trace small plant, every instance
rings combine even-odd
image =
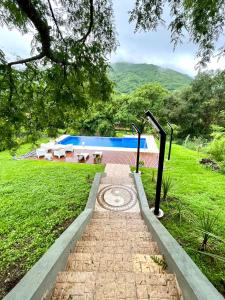
[[[200,215],[199,225],[199,229],[201,230],[203,236],[203,240],[201,244],[200,249],[201,251],[205,251],[206,250],[209,239],[212,237],[213,232],[215,232],[215,229],[217,225],[217,217],[219,216],[210,215],[210,213],[203,213],[201,217]]]
[[[163,271],[164,270],[167,268],[167,264],[165,260],[160,258],[161,257],[159,257],[155,255],[156,256],[151,256],[151,258],[153,261],[154,262],[158,265],[162,267]]]
[[[220,166],[220,172],[223,174],[225,174],[225,161],[221,163]]]
[[[173,185],[172,178],[168,175],[169,176],[164,176],[162,182],[162,187],[163,197],[162,195],[163,200],[166,200],[168,196],[168,194],[171,189]]]
[[[180,223],[185,222],[189,222],[187,223],[193,222],[194,217],[190,211],[187,207],[182,201],[182,200],[178,198],[174,198],[173,201],[169,202],[167,202],[168,206],[168,208],[170,208],[169,216],[177,219],[179,223],[179,225],[183,225]]]
[[[180,199],[176,199],[176,205],[175,214],[178,218],[180,226],[182,222],[182,220],[183,220],[188,216],[187,212],[185,208],[185,206],[181,201]]]
[[[144,161],[140,160],[139,162],[139,166],[142,167],[144,167],[144,163],[145,165]]]
[[[94,159],[95,163],[100,164],[102,159],[101,156],[96,156],[95,161]]]
[[[224,256],[218,255],[213,253],[205,252],[193,249],[194,248],[187,248],[194,252],[200,253],[201,254],[212,258],[216,260],[221,260],[219,261],[225,262],[225,260]]]
[[[90,184],[92,183],[92,178],[90,174],[87,174],[86,179],[87,183]]]
[[[151,180],[151,182],[155,182],[156,181],[155,176],[156,176],[155,169],[152,169]]]
[[[184,141],[183,146],[184,144],[185,148],[190,138],[190,134],[188,134]]]

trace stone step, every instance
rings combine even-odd
[[[105,172],[107,177],[130,177],[130,169],[129,165],[119,164],[106,164],[105,168]]]
[[[154,274],[138,273],[138,274],[126,272],[122,273],[114,272],[101,272],[97,273],[93,272],[60,272],[57,277],[56,285],[52,296],[52,300],[73,299],[93,299],[97,300],[114,299],[135,299],[172,300],[177,300],[181,299],[175,276],[171,274]]]
[[[122,254],[98,253],[71,253],[69,256],[67,266],[67,271],[92,272],[133,272],[137,273],[141,272],[148,273],[163,273],[165,272],[162,265],[154,261],[154,257],[163,262],[163,257],[160,255],[154,255],[154,256],[143,254],[132,254],[128,253]]]
[[[104,225],[94,224],[90,224],[86,226],[86,232],[91,231],[107,232],[112,231],[117,231],[136,232],[140,231],[147,232],[148,230],[147,226],[143,224],[137,224],[139,225],[133,224],[127,224],[124,226],[122,226],[119,224],[114,223],[116,224],[108,224]]]
[[[139,243],[143,241],[147,242],[149,241],[153,241],[152,235],[147,231],[141,231],[129,232],[125,230],[119,230],[121,231],[116,230],[106,231],[94,230],[90,230],[85,231],[81,237],[80,240],[85,241],[127,241]]]
[[[121,227],[134,224],[135,225],[145,225],[145,224],[144,220],[140,219],[108,219],[104,219],[98,218],[100,219],[92,219],[90,223],[88,224],[93,225],[103,225],[101,226],[109,225],[119,227]]]
[[[138,254],[136,253],[155,255],[160,254],[158,247],[156,242],[140,242],[138,243],[134,241],[133,243],[129,241],[96,241],[78,241],[75,247],[74,252],[87,253],[102,253],[121,254],[125,253]]]
[[[133,185],[134,183],[133,179],[130,177],[116,177],[109,176],[105,177],[102,177],[101,180],[101,184],[123,185],[130,186],[128,185]]]
[[[93,214],[92,219],[113,219],[118,220],[116,219],[123,220],[135,220],[137,219],[142,220],[141,214],[139,213],[133,212],[135,213],[121,212],[105,212],[95,211]]]

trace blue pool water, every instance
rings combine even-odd
[[[84,146],[105,147],[109,147],[128,148],[137,148],[138,139],[133,137],[125,137],[121,138],[109,137],[105,137],[85,136],[69,136],[58,143],[60,144],[66,145],[68,144],[72,144],[76,146]],[[145,138],[141,138],[140,148],[143,149],[147,149],[147,143]]]

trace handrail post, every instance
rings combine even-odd
[[[148,110],[145,114],[149,122],[157,131],[160,135],[160,150],[159,157],[158,168],[157,181],[156,190],[155,207],[152,209],[155,215],[159,218],[163,216],[163,212],[160,208],[161,189],[162,183],[163,174],[164,160],[165,151],[166,139],[166,133],[162,126],[159,123],[155,118],[153,114],[149,111]]]
[[[156,190],[156,196],[154,213],[157,217],[158,216],[160,212],[160,208],[161,190],[163,174],[164,160],[165,151],[166,139],[166,135],[165,133],[161,133],[160,138],[160,149],[158,167],[157,181]]]
[[[141,136],[141,132],[137,126],[133,123],[131,124],[133,129],[137,132],[138,136],[138,142],[137,151],[136,166],[136,173],[139,173],[139,166],[140,150],[140,144]]]
[[[169,149],[168,156],[168,160],[170,160],[171,152],[173,137],[173,128],[169,122],[167,122],[169,127],[170,127],[170,140]]]

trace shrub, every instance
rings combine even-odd
[[[164,176],[162,181],[162,185],[163,197],[162,196],[163,200],[166,200],[169,192],[171,189],[173,185],[172,178],[169,176]]]
[[[183,147],[184,146],[189,149],[198,151],[202,151],[202,150],[207,144],[207,140],[201,137],[195,137],[191,139],[189,134],[185,139],[183,143]]]
[[[220,163],[220,172],[223,174],[225,174],[225,161],[224,161]]]
[[[140,160],[139,163],[139,167],[144,167],[145,163],[143,160]]]
[[[208,152],[211,156],[213,158],[219,162],[225,161],[225,128],[215,125],[213,125],[211,126],[213,131],[212,130],[211,136],[213,137],[213,141],[210,143],[207,150]]]
[[[152,169],[151,180],[151,182],[156,182],[156,177],[155,179],[156,174],[155,173],[155,169]]]
[[[225,137],[220,137],[222,138],[215,139],[211,142],[208,148],[208,152],[212,157],[213,158],[219,162],[225,161]]]
[[[100,136],[115,136],[115,130],[113,126],[113,124],[112,124],[106,120],[101,120],[101,123],[100,121],[97,128],[97,132],[98,132]]]
[[[205,251],[207,247],[208,241],[214,232],[217,225],[217,217],[219,216],[210,215],[210,213],[204,213],[200,216],[199,221],[199,228],[201,231],[203,236],[203,240],[200,249],[201,251]]]

